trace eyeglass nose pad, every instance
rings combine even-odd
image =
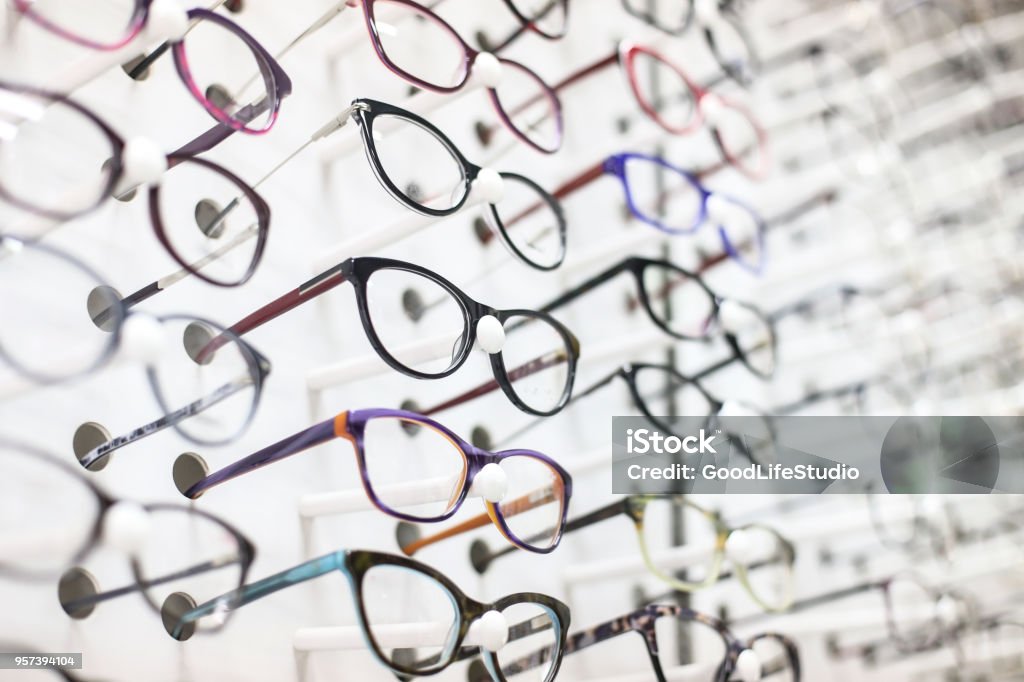
[[[477,322],[476,332],[478,345],[481,349],[490,354],[495,354],[501,351],[504,345],[506,338],[504,329],[500,321],[495,317],[491,315],[486,315]]]
[[[126,357],[142,364],[153,364],[163,355],[168,346],[168,340],[166,330],[158,319],[147,314],[133,314],[126,317],[122,330],[122,350]]]
[[[740,679],[744,682],[758,682],[762,677],[762,664],[758,655],[752,649],[746,649],[741,652],[737,658],[736,667],[736,671]]]
[[[488,52],[480,52],[474,61],[470,78],[473,83],[478,84],[482,87],[492,89],[498,88],[503,79],[503,68],[501,63],[496,56]]]
[[[152,523],[149,514],[142,506],[132,502],[120,501],[115,504],[107,513],[104,520],[103,533],[104,540],[114,547],[128,554],[133,554],[142,548],[143,544],[150,535]]]
[[[477,494],[489,503],[500,503],[506,495],[508,490],[508,478],[504,470],[497,464],[493,462],[484,466],[474,478],[471,489],[471,494]]]
[[[492,610],[487,612],[471,625],[471,631],[476,631],[476,638],[480,645],[495,654],[508,643],[509,633],[508,621],[500,611]]]

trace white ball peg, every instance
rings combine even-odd
[[[753,315],[752,311],[745,306],[731,299],[727,299],[721,302],[719,312],[719,320],[722,327],[725,331],[735,334],[740,332],[750,325]]]
[[[726,550],[728,557],[733,561],[739,564],[746,565],[751,563],[755,553],[756,543],[747,530],[741,529],[737,529],[730,534],[727,541]]]
[[[492,610],[484,614],[479,620],[480,644],[485,648],[491,652],[496,652],[503,648],[508,641],[508,624],[504,615],[500,612]]]
[[[759,682],[762,676],[762,665],[757,653],[750,649],[744,649],[737,658],[736,671],[740,679],[744,682]]]
[[[177,41],[183,38],[189,27],[189,23],[186,10],[177,0],[154,0],[150,8],[146,28],[147,37],[153,40]]]
[[[696,17],[699,23],[703,26],[713,26],[720,20],[720,16],[718,0],[696,0],[694,7]]]
[[[489,204],[498,204],[504,197],[504,181],[500,174],[492,169],[488,168],[482,168],[473,183],[472,191],[478,194],[482,201]]]
[[[122,501],[115,504],[106,514],[103,531],[105,541],[114,547],[128,554],[134,554],[140,550],[150,533],[151,527],[151,522],[148,512],[136,503]]]
[[[943,594],[939,599],[936,605],[936,610],[940,621],[945,627],[950,628],[955,626],[959,623],[961,614],[960,611],[960,606],[955,598],[947,594]]]
[[[471,79],[483,87],[492,89],[496,88],[501,84],[503,76],[503,68],[499,60],[492,54],[488,52],[482,52],[478,54],[472,67]]]
[[[484,466],[482,470],[475,476],[472,486],[473,491],[492,504],[501,502],[507,494],[508,488],[508,479],[504,470],[497,464],[492,462]]]
[[[129,186],[156,184],[167,169],[166,155],[162,152],[155,142],[145,137],[135,137],[126,142],[124,153],[124,177],[121,184]]]
[[[490,354],[495,354],[502,350],[505,340],[505,332],[501,322],[497,320],[494,316],[488,315],[483,317],[478,321],[476,329],[478,345],[485,351]]]
[[[135,314],[127,316],[122,329],[122,338],[121,345],[122,351],[128,359],[144,364],[152,364],[158,360],[167,347],[167,340],[166,331],[159,320],[149,315],[141,314]]]

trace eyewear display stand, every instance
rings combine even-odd
[[[358,651],[366,649],[366,635],[362,628],[355,626],[324,626],[300,628],[294,632],[292,641],[300,682],[314,679],[308,668],[310,654],[317,652]],[[378,645],[387,650],[404,648],[429,650],[443,647],[450,625],[438,622],[415,622],[374,626],[374,637]],[[508,635],[508,625],[502,613],[492,611],[471,624],[468,632],[462,643],[463,647],[484,647],[495,653],[503,648]]]

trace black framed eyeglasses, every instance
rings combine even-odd
[[[524,309],[500,310],[475,301],[442,276],[420,266],[392,259],[366,257],[348,259],[251,313],[229,329],[224,341],[240,336],[346,282],[352,283],[364,332],[379,357],[398,372],[419,379],[438,379],[451,375],[466,362],[476,342],[490,355],[494,389],[500,387],[517,409],[543,417],[558,412],[571,396],[579,353],[579,341],[566,327],[546,313]],[[408,321],[403,309],[410,299],[431,302],[414,321]],[[218,352],[222,341],[214,337],[199,354]]]
[[[776,341],[774,320],[752,305],[720,297],[709,288],[700,276],[677,266],[669,261],[631,256],[593,276],[540,307],[542,312],[553,312],[623,273],[631,273],[638,290],[637,300],[654,323],[670,336],[682,340],[706,340],[721,331],[733,352],[733,359],[738,359],[758,377],[767,378],[774,374],[776,357]],[[717,365],[692,378],[700,378],[721,368]]]

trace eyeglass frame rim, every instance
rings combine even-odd
[[[521,539],[511,530],[506,521],[499,502],[493,503],[496,511],[495,518],[500,522],[499,529],[512,544],[521,549],[540,554],[549,554],[559,545],[567,518],[572,494],[572,478],[569,472],[550,456],[536,450],[521,448],[512,448],[499,451],[491,451],[475,446],[445,426],[428,417],[406,410],[386,408],[347,410],[344,427],[354,448],[363,486],[368,497],[381,511],[401,520],[416,523],[435,523],[447,520],[455,515],[467,498],[474,479],[487,464],[494,463],[500,465],[502,461],[510,457],[525,457],[542,462],[561,476],[564,493],[560,502],[559,523],[547,547],[539,548]],[[365,427],[369,421],[376,418],[395,419],[418,424],[440,432],[462,451],[466,467],[460,494],[449,510],[438,516],[430,517],[416,516],[401,512],[386,505],[374,491],[366,461],[365,438]]]
[[[370,36],[370,41],[378,58],[394,75],[422,89],[443,94],[452,94],[461,90],[469,82],[476,60],[483,51],[472,47],[452,26],[433,10],[413,0],[383,0],[387,2],[403,5],[422,15],[426,15],[432,21],[455,39],[462,49],[465,74],[460,82],[452,86],[439,86],[422,79],[400,67],[387,56],[377,27],[374,6],[378,0],[361,0],[365,24]],[[564,123],[563,108],[556,88],[550,85],[533,70],[519,62],[494,55],[499,62],[522,70],[541,86],[542,95],[552,103],[557,133],[554,148],[546,148],[533,140],[511,122],[511,118],[500,103],[496,88],[487,87],[489,97],[501,121],[515,137],[537,151],[546,154],[556,153],[561,147],[564,136]]]
[[[77,550],[74,556],[70,558],[68,568],[86,559],[102,540],[105,516],[114,506],[127,500],[113,496],[102,489],[91,479],[62,459],[39,447],[0,434],[0,448],[22,454],[45,462],[47,466],[56,466],[88,489],[98,503],[97,516],[85,545]],[[140,505],[147,510],[163,510],[180,511],[190,515],[200,516],[217,524],[229,533],[238,544],[241,581],[238,586],[243,585],[257,554],[257,547],[246,535],[232,524],[216,515],[193,506],[161,502]],[[0,565],[0,573],[25,581],[48,580],[60,576],[47,573],[28,573]],[[157,614],[161,608],[151,600],[146,592],[136,556],[130,557],[129,562],[137,588]]]
[[[575,336],[559,321],[545,312],[525,309],[513,309],[499,310],[474,300],[444,277],[422,266],[399,260],[376,257],[359,257],[350,259],[342,264],[342,274],[353,286],[356,293],[357,307],[367,337],[374,349],[389,366],[403,374],[422,379],[440,379],[451,375],[464,365],[469,358],[477,335],[476,325],[483,317],[492,316],[502,323],[513,317],[523,317],[544,322],[558,333],[565,345],[566,382],[557,405],[549,410],[539,410],[528,405],[517,394],[504,363],[503,351],[488,355],[494,378],[506,396],[520,410],[536,416],[549,416],[558,412],[568,401],[572,393],[579,354],[579,343]],[[367,288],[369,277],[381,270],[395,270],[413,273],[439,285],[458,301],[462,309],[466,332],[458,358],[449,368],[439,373],[426,373],[404,365],[387,350],[374,328],[370,312]]]

